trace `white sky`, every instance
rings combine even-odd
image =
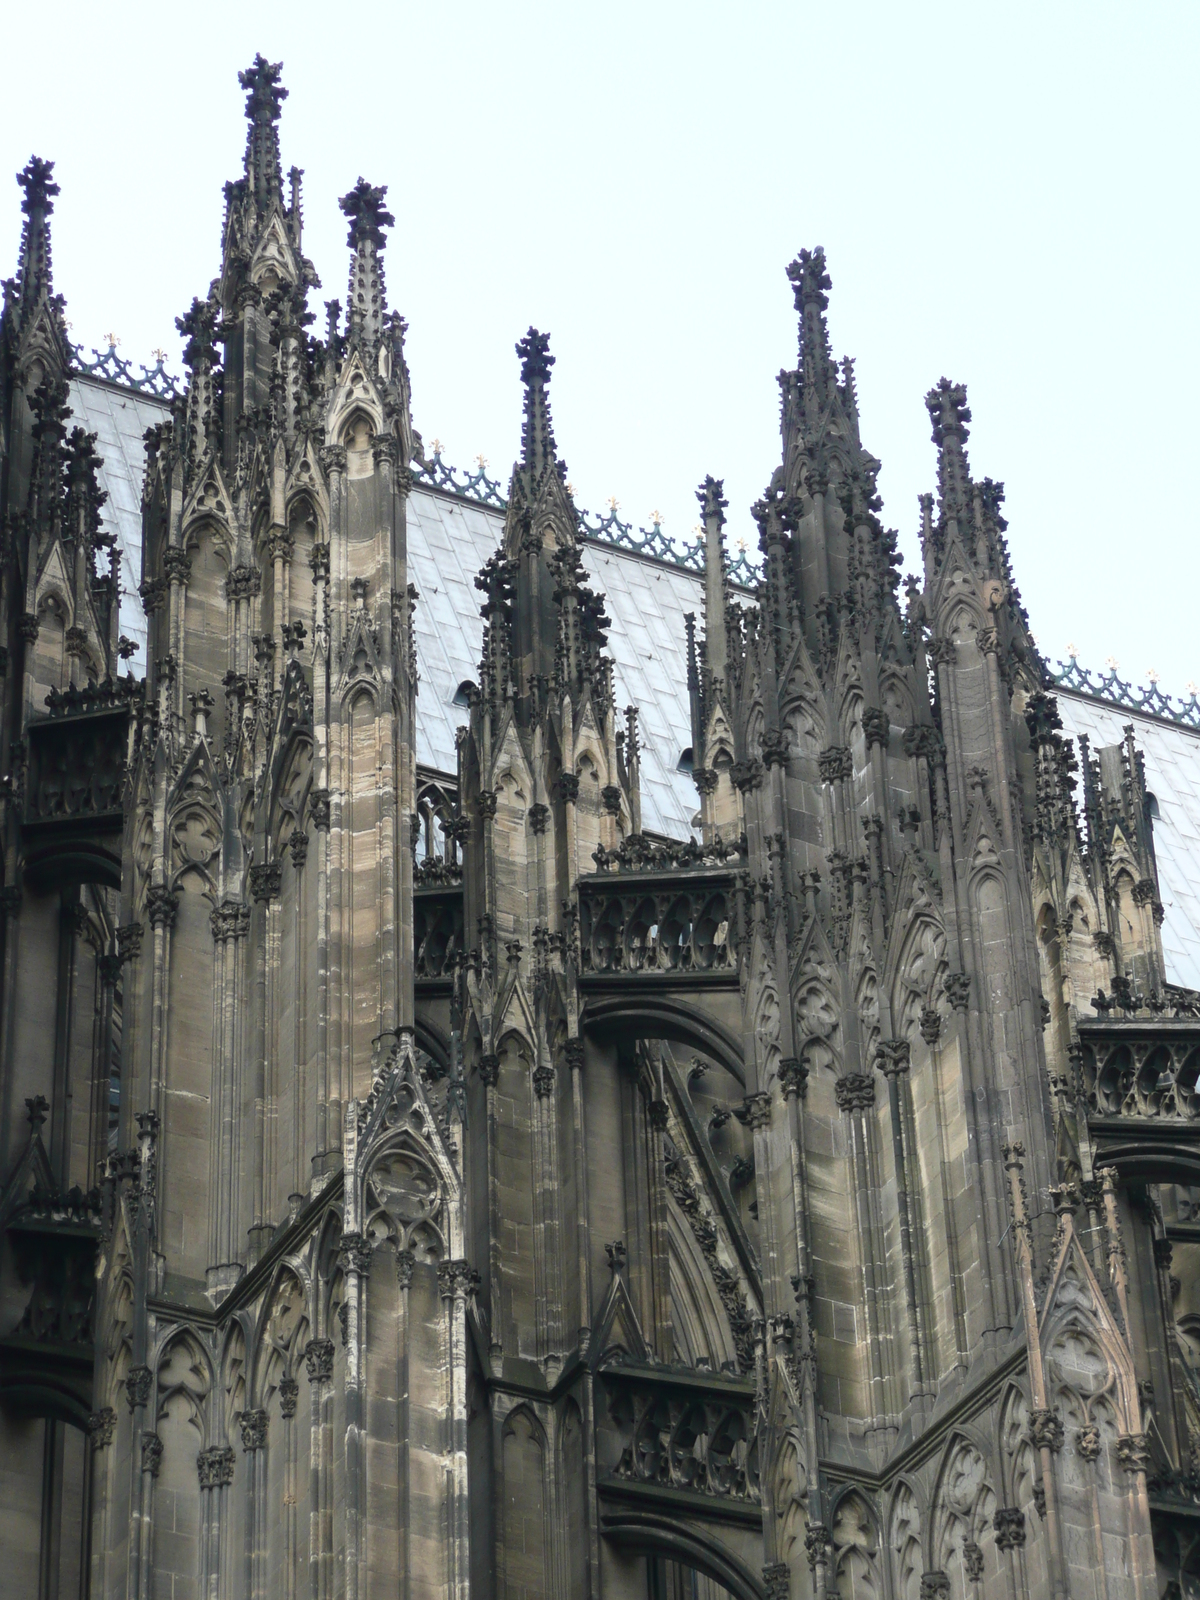
[[[855,356],[865,443],[883,462],[884,515],[915,565],[916,496],[935,482],[924,393],[943,373],[969,385],[972,473],[1005,481],[1015,570],[1042,647],[1054,659],[1073,641],[1093,668],[1112,654],[1135,681],[1156,667],[1168,692],[1200,677],[1196,622],[1196,258],[1197,4],[808,4],[465,4],[341,7],[247,3],[181,8],[125,3],[12,8],[0,38],[9,69],[0,106],[0,272],[14,269],[21,218],[13,174],[33,152],[56,161],[55,271],[76,339],[90,346],[115,330],[127,359],[181,348],[172,321],[217,272],[223,181],[240,175],[245,126],[236,74],[258,51],[284,62],[283,161],[306,169],[306,247],[325,285],[313,301],[346,296],[345,223],[335,203],[360,174],[388,188],[397,223],[387,255],[390,301],[407,316],[417,426],[461,466],[481,451],[504,480],[519,443],[520,395],[514,342],[531,322],[552,333],[555,430],[581,505],[600,511],[611,494],[634,522],[660,509],[667,531],[687,535],[697,516],[692,491],[706,471],[725,478],[733,535],[753,533],[748,511],[779,457],[777,370],[795,362],[795,319],[784,267],[800,245],[825,245],[834,286],[830,318],[835,354]]]

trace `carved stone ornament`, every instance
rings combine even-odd
[[[945,1572],[940,1570],[930,1570],[921,1575],[919,1591],[920,1600],[950,1600],[951,1594],[950,1580]]]
[[[544,834],[550,813],[547,806],[539,802],[530,806],[527,813],[529,823],[535,835]]]
[[[144,933],[143,924],[135,922],[117,928],[116,939],[118,952],[123,960],[131,960],[140,955]]]
[[[93,1449],[99,1450],[111,1445],[115,1432],[117,1418],[115,1410],[111,1407],[105,1407],[88,1415],[88,1431],[91,1438]]]
[[[249,932],[250,908],[240,901],[226,900],[210,912],[210,924],[214,939],[219,942],[245,937]]]
[[[553,1066],[548,1064],[542,1064],[533,1070],[532,1079],[535,1091],[538,1097],[543,1099],[549,1097],[553,1090],[555,1079],[555,1070]]]
[[[771,1104],[770,1095],[761,1091],[747,1096],[744,1101],[744,1108],[747,1120],[751,1129],[756,1131],[770,1128]]]
[[[886,712],[877,708],[867,708],[862,715],[862,727],[868,749],[875,745],[887,747],[890,731],[890,720]]]
[[[822,1524],[810,1525],[805,1530],[805,1549],[810,1568],[815,1567],[818,1562],[825,1563],[831,1540],[829,1530]]]
[[[566,1039],[562,1046],[564,1062],[568,1070],[582,1069],[584,1064],[584,1042],[581,1038]]]
[[[244,1453],[250,1453],[265,1447],[267,1441],[268,1415],[265,1409],[258,1408],[241,1413],[239,1420],[241,1440]]]
[[[962,1549],[964,1566],[968,1579],[975,1581],[982,1579],[984,1572],[984,1557],[982,1549],[975,1541],[969,1539],[964,1542]]]
[[[163,885],[153,885],[147,890],[146,901],[146,912],[152,927],[162,927],[169,931],[174,925],[178,911],[179,899],[178,894]]]
[[[1086,1461],[1093,1462],[1098,1459],[1101,1451],[1101,1435],[1099,1427],[1094,1424],[1078,1428],[1075,1441],[1075,1449],[1077,1454]]]
[[[605,785],[601,791],[601,795],[606,813],[614,817],[619,817],[621,809],[621,791],[619,787],[614,785]]]
[[[898,1039],[880,1042],[876,1047],[875,1064],[879,1071],[886,1077],[907,1073],[910,1067],[910,1047],[907,1040]]]
[[[942,1024],[942,1018],[936,1007],[926,1006],[920,1011],[919,1026],[923,1041],[931,1048],[938,1043],[941,1034]]]
[[[479,1276],[464,1258],[439,1261],[437,1270],[439,1289],[442,1298],[465,1298],[475,1291],[479,1283]]]
[[[279,897],[282,883],[282,870],[280,862],[274,861],[251,867],[249,877],[249,886],[253,899],[260,902],[268,902]]]
[[[1024,1512],[1018,1508],[1009,1507],[996,1509],[993,1519],[997,1547],[1003,1551],[1023,1547],[1026,1541],[1026,1528]]]
[[[131,1368],[125,1381],[127,1401],[131,1412],[149,1401],[152,1383],[152,1373],[147,1366],[136,1366]]]
[[[580,779],[573,773],[565,772],[560,774],[555,781],[554,788],[555,797],[564,801],[573,803],[578,800],[580,785]]]
[[[246,600],[261,593],[261,574],[256,567],[244,565],[232,568],[226,579],[226,594],[229,601]]]
[[[651,1099],[647,1104],[647,1115],[652,1130],[657,1133],[665,1133],[668,1127],[669,1115],[669,1110],[667,1102],[661,1099]]]
[[[185,551],[177,547],[170,547],[163,553],[163,571],[168,582],[174,584],[185,584],[189,581],[192,563],[190,558]]]
[[[496,791],[486,789],[480,791],[478,798],[478,808],[480,816],[486,820],[494,819],[496,815],[498,797]]]
[[[755,759],[736,761],[730,769],[731,778],[735,787],[743,793],[761,786],[765,772],[762,761]]]
[[[492,1053],[484,1053],[479,1057],[478,1071],[481,1081],[488,1087],[494,1087],[498,1081],[500,1062],[498,1054]]]
[[[304,867],[306,861],[309,842],[308,837],[301,829],[296,828],[290,836],[288,843],[294,867],[298,870]]]
[[[279,1388],[281,1416],[286,1419],[294,1417],[297,1411],[298,1393],[298,1383],[293,1377],[285,1377],[280,1380]]]
[[[232,1483],[235,1469],[235,1451],[230,1447],[215,1446],[202,1450],[197,1457],[197,1467],[200,1489],[213,1489],[227,1486]]]
[[[310,793],[309,805],[310,813],[314,827],[323,831],[328,831],[330,824],[330,793],[328,789],[313,789]]]
[[[144,611],[148,617],[153,615],[160,609],[166,598],[167,592],[167,585],[164,579],[145,579],[139,586],[139,595],[142,601]]]
[[[624,1270],[627,1258],[627,1250],[623,1241],[617,1240],[608,1243],[604,1246],[610,1272],[615,1275]]]
[[[808,1066],[799,1058],[786,1058],[781,1061],[778,1074],[781,1089],[785,1097],[798,1097],[802,1099],[806,1097],[808,1074]]]
[[[323,446],[319,453],[320,464],[327,475],[345,472],[347,463],[347,452],[345,446],[337,444]]]
[[[763,1587],[765,1600],[788,1600],[790,1589],[790,1580],[789,1569],[786,1563],[778,1562],[763,1566]]]
[[[304,1348],[304,1356],[306,1371],[310,1382],[329,1381],[332,1377],[334,1354],[333,1342],[327,1338],[311,1338]]]
[[[853,759],[851,751],[845,747],[832,746],[819,753],[818,760],[818,768],[822,782],[829,783],[850,778],[853,773]]]
[[[1061,1449],[1064,1439],[1064,1431],[1061,1419],[1053,1409],[1044,1408],[1031,1411],[1030,1416],[1029,1435],[1031,1444],[1036,1449],[1048,1448],[1055,1453]]]
[[[948,1001],[955,1010],[963,1011],[968,1008],[970,997],[970,976],[964,973],[950,973],[944,978],[943,991]]]
[[[351,1231],[343,1234],[339,1246],[339,1257],[345,1270],[349,1272],[354,1272],[364,1277],[369,1274],[372,1262],[373,1248],[371,1241],[358,1232]]]
[[[157,1433],[152,1431],[144,1431],[141,1440],[141,1466],[143,1472],[148,1472],[152,1478],[157,1478],[161,1465],[163,1450],[163,1441]]]
[[[775,765],[786,765],[789,755],[789,741],[786,731],[779,729],[766,729],[762,736],[762,761],[768,769]]]
[[[866,1111],[872,1108],[875,1102],[875,1081],[870,1075],[859,1073],[850,1073],[838,1078],[835,1082],[835,1095],[839,1108],[844,1112]]]
[[[415,1251],[405,1248],[397,1250],[395,1259],[396,1265],[397,1284],[400,1289],[405,1290],[410,1288],[416,1261]]]
[[[19,617],[18,631],[21,638],[25,643],[30,644],[36,642],[39,634],[39,624],[38,619],[35,615],[27,613]]]
[[[1150,1453],[1145,1433],[1134,1433],[1119,1436],[1116,1441],[1116,1453],[1119,1464],[1128,1473],[1144,1472],[1150,1464]]]
[[[695,785],[701,796],[708,796],[715,792],[719,781],[719,774],[712,769],[702,767],[694,768],[692,775]]]

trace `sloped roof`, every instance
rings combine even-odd
[[[143,435],[149,427],[159,424],[169,415],[169,408],[157,397],[78,375],[70,382],[70,402],[72,414],[87,431],[97,434],[97,450],[103,462],[100,478],[109,498],[101,514],[102,525],[117,535],[121,564],[120,631],[134,642],[138,651],[131,664],[135,672],[144,673],[147,626],[137,590],[141,577],[141,499],[145,462]]]
[[[1122,742],[1124,728],[1132,724],[1137,743],[1144,756],[1147,787],[1156,798],[1159,814],[1153,833],[1165,917],[1162,931],[1167,980],[1189,988],[1200,988],[1200,732],[1059,688],[1055,690],[1065,731],[1076,738],[1082,734],[1089,740],[1092,751]]]
[[[641,741],[643,828],[678,838],[687,837],[699,801],[690,775],[676,771],[680,755],[691,742],[683,614],[702,610],[702,582],[693,572],[586,541],[581,556],[590,583],[604,595],[612,624],[610,639],[618,707],[637,706]],[[408,503],[408,575],[419,591],[416,628],[419,673],[417,761],[451,773],[456,769],[455,728],[468,720],[465,709],[452,703],[461,683],[477,679],[482,645],[481,597],[473,579],[501,542],[504,514],[494,509],[416,486]]]
[[[676,767],[691,738],[686,673],[684,614],[703,611],[703,584],[699,573],[587,539],[582,558],[591,584],[606,597],[618,705],[634,704],[641,714],[643,827],[678,838],[687,837],[698,803],[692,779]],[[501,543],[503,511],[417,484],[409,500],[408,547],[410,578],[419,589],[416,622],[419,686],[417,730],[417,762],[450,774],[456,770],[455,728],[466,720],[466,709],[453,703],[460,684],[477,676],[483,636],[474,576]],[[1124,727],[1132,723],[1159,809],[1154,835],[1165,914],[1163,940],[1169,980],[1200,989],[1200,732],[1060,687],[1056,691],[1066,732],[1090,739],[1093,750],[1121,742]],[[139,600],[143,432],[169,412],[162,399],[78,375],[71,384],[72,408],[84,427],[98,435],[102,482],[109,495],[103,522],[117,533],[122,556],[121,629],[140,646],[134,670],[144,670],[146,627]]]

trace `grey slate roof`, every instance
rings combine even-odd
[[[1147,786],[1158,802],[1159,816],[1154,825],[1154,842],[1165,915],[1162,931],[1167,980],[1191,988],[1200,988],[1200,732],[1060,689],[1055,690],[1065,731],[1074,736],[1086,735],[1093,750],[1121,742],[1125,726],[1133,725],[1136,741],[1144,756]]]
[[[606,597],[618,703],[639,708],[642,743],[643,827],[678,838],[687,837],[698,803],[692,779],[675,768],[690,738],[683,615],[702,612],[703,580],[694,572],[587,541],[582,554],[590,580]],[[474,576],[500,543],[504,515],[498,510],[417,486],[409,499],[409,574],[420,593],[416,618],[419,682],[417,761],[450,774],[456,769],[455,728],[466,720],[466,709],[452,703],[460,683],[477,678],[483,628]],[[1169,980],[1200,989],[1200,733],[1060,688],[1056,691],[1065,730],[1088,737],[1094,749],[1120,742],[1123,728],[1132,722],[1160,812],[1155,839],[1165,917],[1162,933]],[[145,624],[139,600],[143,432],[169,413],[161,399],[78,376],[71,384],[72,408],[84,427],[98,435],[103,484],[109,495],[103,522],[116,531],[122,555],[121,629],[140,646],[134,670],[144,670]]]
[[[675,771],[680,755],[691,741],[683,614],[702,609],[702,582],[693,572],[586,542],[582,560],[592,585],[604,594],[613,625],[610,633],[618,706],[637,706],[642,746],[643,828],[678,838],[687,837],[699,803],[691,776]],[[416,626],[420,680],[418,710],[418,761],[450,773],[456,769],[455,728],[467,720],[466,710],[452,701],[463,680],[477,680],[482,643],[481,597],[473,578],[501,542],[503,513],[416,486],[408,504],[408,575],[419,591]]]
[[[145,430],[164,421],[170,409],[159,399],[86,377],[75,376],[70,383],[71,413],[87,431],[97,434],[97,450],[103,460],[102,481],[109,498],[102,512],[102,526],[116,532],[121,556],[121,582],[120,631],[136,643],[138,651],[131,664],[137,673],[145,672],[146,621],[138,594],[141,571],[141,498],[145,459],[143,437]]]

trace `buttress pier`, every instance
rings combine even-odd
[[[281,67],[258,57],[247,71],[245,168],[225,189],[220,272],[178,320],[187,380],[166,398],[83,377],[51,274],[52,164],[34,158],[18,177],[26,226],[0,323],[0,940],[0,1528],[13,1593],[41,1600],[717,1600],[1156,1600],[1200,1591],[1200,995],[1168,980],[1151,795],[1138,743],[1071,742],[1011,571],[1001,484],[971,477],[966,389],[944,378],[927,393],[937,489],[920,500],[922,571],[904,583],[861,428],[853,365],[832,357],[825,253],[804,250],[788,268],[799,324],[795,367],[780,374],[782,457],[753,513],[762,561],[752,582],[726,552],[723,481],[698,486],[702,539],[684,560],[604,543],[576,505],[552,425],[550,339],[534,327],[517,343],[523,432],[508,488],[456,480],[414,427],[403,318],[388,306],[388,189],[361,178],[339,202],[349,231],[347,298],[308,310],[320,279],[304,252],[302,172],[280,161]],[[92,412],[98,396],[147,413],[139,543],[145,648],[121,631],[121,556]]]

